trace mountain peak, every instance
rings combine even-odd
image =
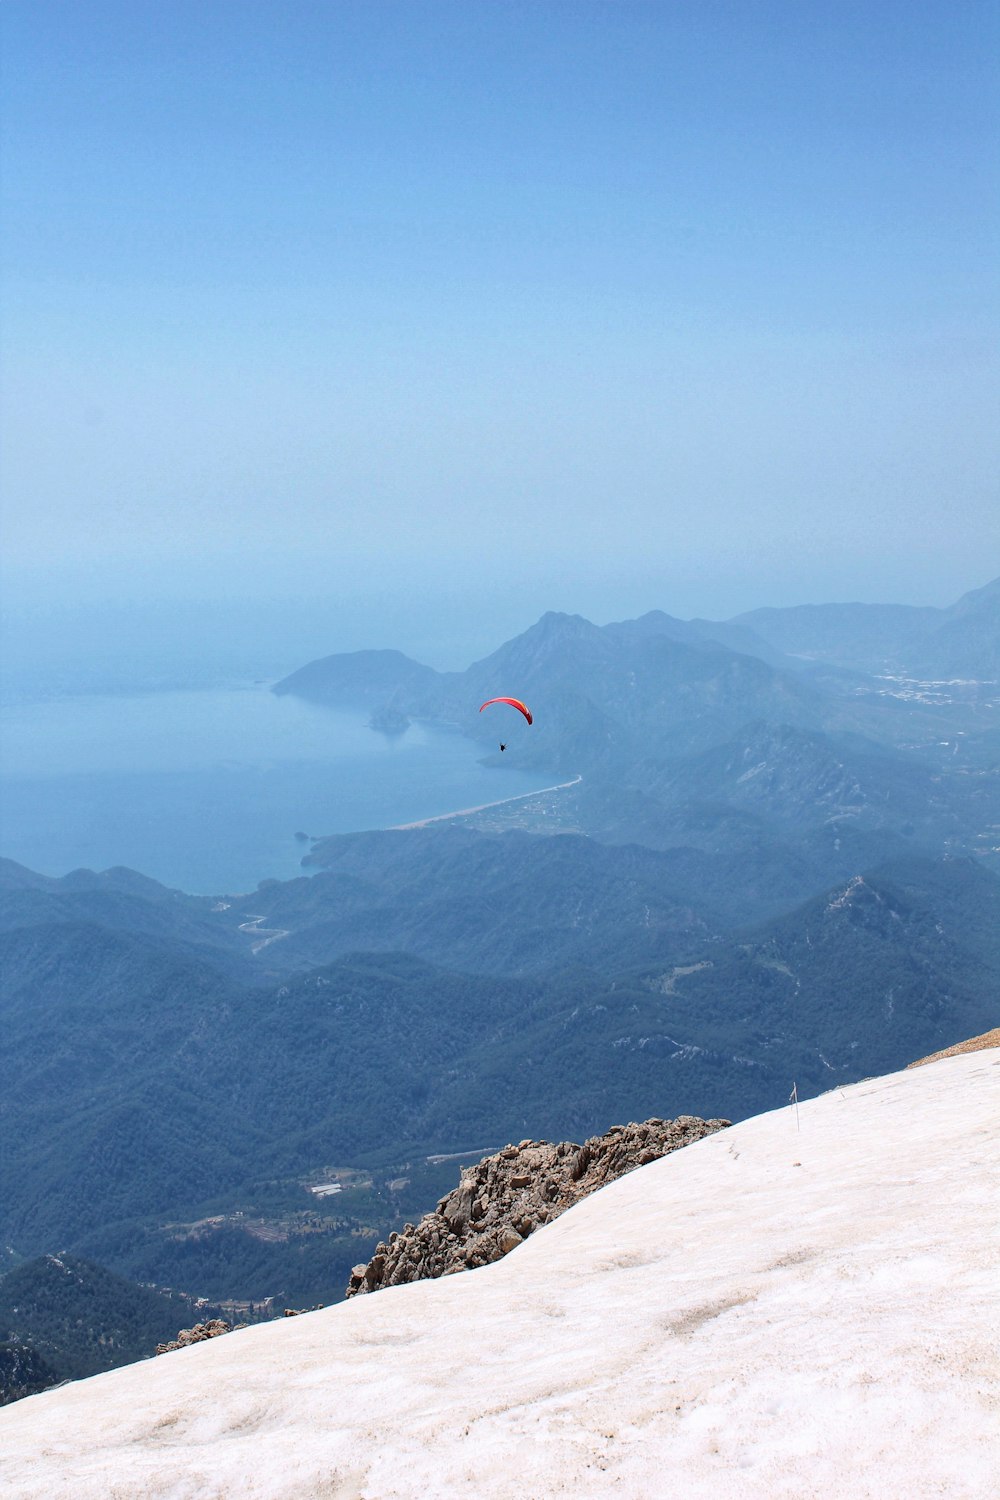
[[[485,669],[489,672],[513,673],[530,680],[529,673],[554,660],[559,661],[568,648],[583,642],[591,642],[601,647],[604,640],[602,629],[579,615],[550,611],[542,615],[537,622],[519,635],[511,639],[482,661],[473,664],[469,672],[481,673]]]
[[[951,607],[948,612],[952,617],[983,612],[992,616],[1000,606],[1000,576],[980,588],[969,591],[960,597]]]
[[[523,634],[527,635],[548,636],[554,635],[567,636],[586,636],[600,629],[582,615],[556,611],[547,611],[542,614],[537,622]]]

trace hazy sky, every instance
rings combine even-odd
[[[851,597],[942,604],[1000,572],[998,465],[998,8],[989,0],[285,0],[4,0],[3,521],[8,584],[79,597],[402,597],[470,610],[507,598],[529,620],[549,606],[607,618],[659,606],[679,614],[725,615],[757,604]]]

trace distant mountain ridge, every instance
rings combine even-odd
[[[650,768],[706,751],[741,734],[755,721],[833,735],[857,734],[907,753],[921,745],[937,761],[943,736],[960,728],[968,737],[995,723],[1000,694],[1000,579],[940,610],[910,606],[826,605],[757,610],[728,622],[679,621],[661,611],[599,627],[580,616],[553,612],[464,671],[440,673],[393,652],[355,653],[318,659],[275,685],[274,691],[448,724],[486,745],[503,736],[508,741],[506,763],[649,789]],[[488,697],[513,692],[536,705],[534,728],[478,715],[478,705]],[[981,684],[981,692],[927,690],[918,679],[946,673]]]
[[[773,717],[785,722],[820,725],[823,705],[817,694],[791,674],[781,672],[755,656],[741,654],[689,631],[682,641],[669,617],[653,617],[628,625],[597,627],[579,616],[549,612],[526,631],[462,673],[434,673],[402,657],[394,657],[396,671],[387,671],[382,652],[371,656],[372,681],[365,681],[366,652],[325,658],[274,685],[275,693],[293,692],[322,702],[369,705],[379,700],[408,715],[447,723],[486,743],[498,737],[497,720],[479,717],[479,703],[516,685],[518,696],[545,704],[530,735],[503,720],[510,756],[521,766],[533,765],[571,774],[582,769],[615,775],[645,758],[653,748],[683,750],[712,743],[751,717]]]
[[[245,980],[255,977],[260,967],[253,964],[249,944],[235,935],[227,924],[219,920],[219,900],[187,895],[122,866],[99,873],[78,869],[63,877],[42,876],[11,860],[0,857],[0,932],[49,924],[89,924],[161,943],[174,950],[181,947],[189,957],[203,958]]]
[[[738,616],[732,622],[762,637],[774,650],[859,667],[869,671],[899,670],[915,676],[950,675],[981,679],[1000,678],[1000,577],[966,594],[946,609],[897,605],[837,604],[757,609]]]
[[[812,866],[827,829],[858,845],[868,839],[863,865],[890,858],[899,839],[925,851],[971,852],[1000,866],[993,827],[1000,822],[1000,686],[929,686],[883,670],[886,633],[927,644],[956,631],[966,643],[1000,642],[999,582],[967,595],[949,610],[834,605],[755,613],[742,622],[678,621],[659,611],[599,628],[579,615],[552,613],[462,673],[434,673],[393,657],[403,675],[387,679],[384,653],[369,687],[390,693],[394,710],[453,726],[492,749],[496,762],[584,779],[577,789],[466,821],[471,828],[584,833],[609,844],[630,842],[661,850],[688,847],[717,856],[725,852],[753,869],[781,846],[788,865]],[[318,661],[276,687],[333,703],[352,701],[364,668],[357,654]],[[488,696],[514,689],[535,708],[534,727],[480,715],[477,706]],[[337,840],[319,840],[304,863],[336,864]],[[837,878],[835,846],[814,884]],[[872,671],[845,667],[861,654]],[[508,742],[503,758],[494,749],[501,731]],[[813,656],[812,662],[783,653],[781,647]]]

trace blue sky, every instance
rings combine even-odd
[[[3,521],[8,585],[41,598],[271,598],[432,599],[458,621],[500,599],[529,619],[550,606],[606,618],[655,608],[722,616],[758,604],[851,597],[942,604],[1000,572],[997,417],[998,12],[992,3],[663,0],[368,0],[364,3],[4,0]]]

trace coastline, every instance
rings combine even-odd
[[[584,780],[581,773],[570,781],[478,805],[453,811],[400,825],[394,825],[386,831],[406,831],[421,828],[444,821],[467,816],[490,809],[575,786]]]

